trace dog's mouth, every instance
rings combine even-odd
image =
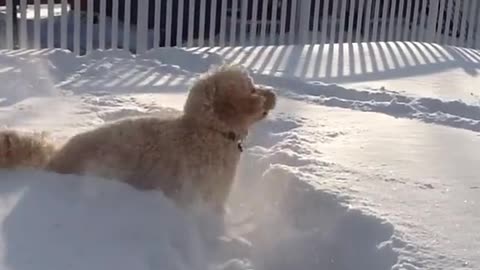
[[[264,112],[263,110],[259,117],[259,120],[262,120],[268,117],[269,113],[269,112],[268,110],[264,110]]]

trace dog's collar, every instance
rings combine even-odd
[[[237,143],[237,147],[240,152],[242,152],[244,151],[243,142],[243,137],[239,135],[232,131],[227,131],[229,132],[217,130],[214,129],[214,131],[218,132],[220,134],[226,139],[232,142]]]
[[[234,132],[232,131],[228,132],[221,132],[222,135],[227,139],[233,142],[235,142],[237,143],[237,147],[240,152],[243,152],[244,148],[243,147],[243,139]]]

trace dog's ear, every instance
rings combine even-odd
[[[214,80],[207,80],[205,83],[203,91],[204,97],[204,106],[207,107],[213,107],[213,106],[215,99],[217,88],[217,86]]]
[[[186,102],[184,106],[184,112],[191,115],[196,115],[206,113],[213,111],[213,105],[215,98],[216,93],[216,89],[215,85],[212,80],[208,79],[203,79],[198,81],[190,90]]]

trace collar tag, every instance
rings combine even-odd
[[[237,145],[238,148],[240,152],[243,152],[244,151],[243,144],[240,140]]]

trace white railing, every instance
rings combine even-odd
[[[299,44],[315,44],[389,41],[421,41],[480,49],[480,0],[475,0],[0,0],[0,22],[0,48],[14,49],[41,48],[67,48],[78,54],[88,53],[94,49],[127,48],[140,54],[151,48],[167,46],[197,47]]]

